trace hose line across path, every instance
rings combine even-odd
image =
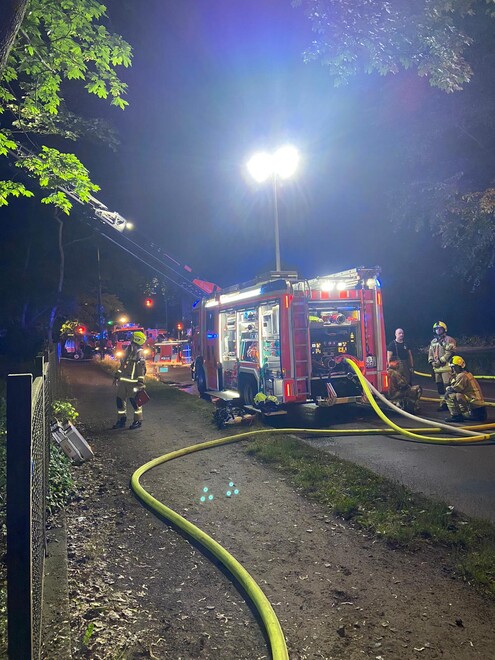
[[[394,423],[380,408],[375,400],[375,395],[388,405],[390,404],[364,377],[355,363],[351,359],[347,361],[359,379],[368,400],[379,417],[387,424],[387,428],[361,429],[313,429],[291,428],[254,430],[193,445],[168,453],[146,463],[137,469],[131,477],[131,487],[137,497],[159,515],[180,529],[190,538],[213,554],[245,590],[259,614],[266,631],[273,660],[284,660],[289,659],[285,638],[280,624],[271,604],[259,586],[245,568],[222,546],[206,533],[179,514],[155,498],[143,488],[139,480],[146,472],[165,463],[192,453],[236,442],[264,434],[272,434],[349,435],[392,434],[400,434],[410,441],[431,444],[468,444],[472,445],[492,443],[493,433],[479,433],[480,430],[495,429],[495,423],[476,427],[451,427],[445,424],[424,428],[404,428]],[[438,433],[442,430],[463,434],[463,438],[433,437],[424,434]],[[419,422],[430,421],[416,418]],[[394,406],[395,412],[401,412]],[[407,413],[408,417],[415,417]]]

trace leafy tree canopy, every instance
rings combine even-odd
[[[431,86],[453,95],[438,95],[433,90],[416,117],[408,116],[400,127],[388,125],[382,137],[382,148],[395,155],[397,173],[389,183],[390,219],[398,228],[405,225],[420,230],[427,226],[442,246],[452,252],[454,269],[476,286],[495,264],[495,161],[493,156],[495,145],[495,101],[493,71],[495,0],[292,0],[292,4],[303,8],[315,34],[314,39],[304,54],[306,61],[318,61],[327,68],[336,86],[349,83],[352,77],[361,74],[397,74],[402,70],[410,70],[427,79]]]
[[[318,60],[326,67],[337,85],[348,82],[350,77],[361,72],[368,73],[377,72],[381,74],[396,73],[401,69],[415,68],[419,76],[427,76],[431,85],[448,92],[458,91],[471,79],[472,69],[465,57],[465,51],[473,42],[466,18],[482,12],[495,17],[495,0],[292,0],[293,6],[302,6],[316,36],[304,54],[307,61]]]
[[[127,86],[118,76],[118,67],[131,65],[131,47],[121,37],[108,31],[104,23],[106,7],[95,0],[29,0],[24,18],[17,32],[6,64],[0,72],[0,156],[14,154],[17,159],[17,166],[29,172],[48,193],[41,201],[54,205],[66,213],[72,208],[69,198],[60,188],[71,188],[83,201],[100,188],[90,180],[87,169],[73,154],[63,153],[46,145],[37,153],[31,153],[37,136],[55,135],[74,140],[87,132],[91,125],[72,113],[66,100],[70,81],[77,81],[91,94],[110,101],[111,105],[124,109],[128,102],[124,98]],[[16,180],[0,181],[0,206],[7,204],[10,197],[32,196],[33,192],[24,184]],[[30,144],[30,151],[26,152],[25,145]]]

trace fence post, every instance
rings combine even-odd
[[[32,460],[31,456],[32,410],[32,374],[16,374],[8,376],[7,383],[7,570],[8,576],[7,597],[8,619],[8,660],[29,660],[33,657],[31,580],[32,574],[32,559],[31,482]]]

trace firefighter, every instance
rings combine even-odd
[[[411,386],[402,372],[400,361],[392,358],[389,362],[387,371],[389,380],[388,393],[388,399],[398,407],[410,413],[416,413],[419,409],[419,401],[423,389],[419,386]]]
[[[446,402],[451,415],[444,421],[453,422],[461,422],[465,420],[480,421],[486,421],[487,415],[486,408],[482,392],[479,384],[475,378],[466,368],[465,362],[461,356],[456,355],[452,357],[450,365],[452,376],[449,386],[446,389]]]
[[[145,388],[144,380],[146,372],[146,365],[144,353],[142,347],[146,341],[146,336],[142,331],[137,331],[132,334],[132,340],[130,344],[127,348],[115,376],[114,383],[117,384],[117,393],[116,397],[118,418],[112,429],[120,429],[125,428],[127,417],[126,412],[128,397],[134,410],[134,419],[128,429],[136,429],[141,427],[142,423],[142,407],[138,406],[135,397],[136,393],[140,390]]]
[[[432,367],[438,392],[440,396],[440,405],[437,410],[440,411],[447,410],[447,405],[445,399],[445,389],[449,384],[451,376],[451,371],[449,363],[456,350],[456,340],[447,335],[447,326],[442,320],[434,323],[433,328],[434,336],[430,343],[428,357],[428,362]]]

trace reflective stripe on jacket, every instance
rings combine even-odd
[[[439,362],[443,365],[448,365],[450,360],[456,349],[456,343],[455,339],[447,335],[443,335],[442,337],[434,337],[431,342],[429,347],[428,360],[429,363],[435,362]]]
[[[120,381],[133,383],[144,382],[144,377],[146,373],[146,364],[143,350],[135,344],[131,343],[127,348],[118,370],[116,376]]]
[[[454,376],[449,384],[456,392],[464,394],[468,400],[470,404],[476,407],[484,406],[485,404],[481,389],[478,383],[474,377],[470,372],[462,371]]]

